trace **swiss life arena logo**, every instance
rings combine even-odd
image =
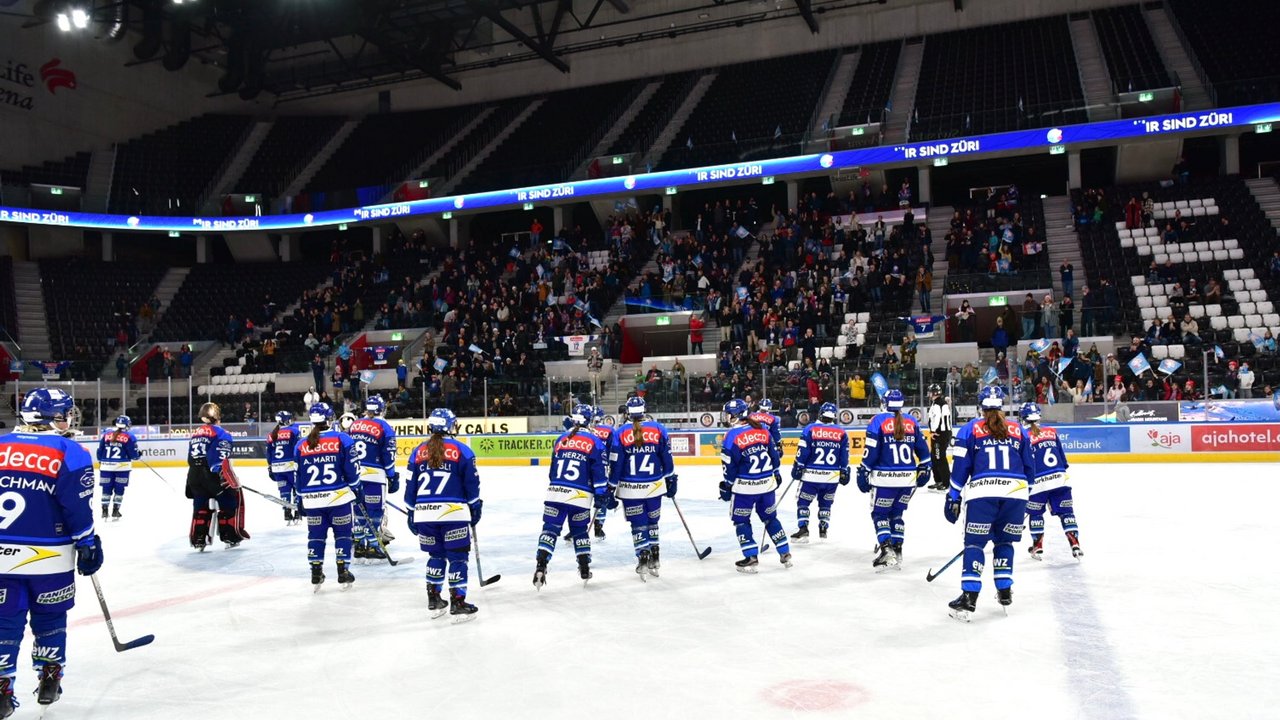
[[[35,108],[38,82],[44,87],[49,94],[54,95],[61,89],[75,90],[77,86],[77,77],[74,71],[62,66],[61,59],[55,57],[36,68],[11,58],[7,59],[4,65],[0,67],[0,106],[7,106],[30,111]]]

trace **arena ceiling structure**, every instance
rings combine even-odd
[[[37,0],[0,2],[0,10],[14,14],[27,5],[26,29],[52,24],[67,32],[91,33],[101,40],[131,43],[136,64],[158,63],[177,73],[192,62],[217,67],[222,72],[210,96],[236,93],[246,101],[266,93],[281,102],[426,79],[460,91],[468,71],[521,63],[545,63],[565,74],[578,62],[589,62],[592,50],[667,40],[690,34],[774,23],[802,23],[810,33],[821,33],[825,13],[888,4],[890,0]]]

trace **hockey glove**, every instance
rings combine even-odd
[[[611,488],[605,487],[596,492],[594,498],[594,504],[596,509],[608,509],[613,501],[613,494]]]
[[[848,485],[851,479],[851,473],[849,467],[846,466],[840,469],[839,482],[842,485]]]
[[[397,471],[392,471],[388,473],[388,491],[391,493],[397,493],[399,490],[401,485],[399,476]]]
[[[863,493],[869,493],[871,489],[870,484],[870,470],[864,466],[860,465],[857,470],[857,479],[856,481],[859,491]]]
[[[944,514],[946,519],[949,523],[954,524],[958,521],[961,510],[961,500],[959,494],[953,489],[949,491],[944,504]]]
[[[726,480],[719,483],[719,496],[722,501],[730,501],[732,497],[732,484]]]
[[[918,488],[923,487],[930,481],[932,473],[931,464],[929,461],[919,463],[916,469],[917,474],[916,487]]]
[[[775,490],[782,487],[782,480],[780,471],[774,470]]]
[[[791,478],[794,482],[800,480],[804,472],[803,466],[799,464],[793,464],[791,471]]]
[[[470,504],[471,520],[471,526],[477,526],[481,518],[483,505],[483,500],[477,499],[472,503]]]
[[[94,534],[75,542],[76,560],[76,565],[79,572],[83,575],[93,575],[99,570],[103,563],[103,552],[99,536]]]
[[[669,498],[675,498],[677,491],[677,487],[678,475],[674,474],[666,478],[666,490],[665,495]]]
[[[363,505],[365,501],[362,482],[358,481],[348,486],[349,488],[355,496],[355,500]]]
[[[407,516],[407,525],[410,532],[412,534],[416,537],[418,535],[418,531],[415,524],[414,517],[414,509],[409,509]]]

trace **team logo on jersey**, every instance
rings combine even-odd
[[[600,425],[602,426],[596,426],[591,428],[591,432],[597,437],[604,441],[607,441],[611,439],[613,432],[613,428],[608,426]]]
[[[916,424],[912,417],[908,416],[903,416],[901,420],[905,435],[914,435],[917,429]],[[881,432],[887,434],[893,434],[894,430],[894,418],[888,418],[881,424]]]
[[[564,450],[581,452],[585,454],[590,454],[595,448],[595,443],[587,436],[578,435],[573,437],[564,437],[556,444],[555,451],[558,452]]]
[[[445,461],[458,462],[461,458],[461,453],[457,445],[446,442],[443,447],[443,456]],[[412,462],[423,463],[427,462],[430,454],[429,445],[425,443],[419,447]]]
[[[810,431],[810,436],[813,441],[832,441],[839,442],[847,438],[847,435],[843,429],[831,427],[819,426],[811,426]]]
[[[741,450],[754,445],[765,444],[769,444],[773,441],[768,431],[763,429],[756,429],[752,428],[741,433],[734,439],[735,446]]]
[[[1033,442],[1050,439],[1057,440],[1057,432],[1055,428],[1047,427],[1041,427],[1038,432],[1034,432],[1030,435]]]
[[[973,437],[978,438],[985,438],[990,436],[991,432],[987,426],[985,420],[981,420],[973,426]],[[1021,434],[1021,429],[1018,424],[1011,422],[1006,422],[1007,433],[1009,438],[1016,440]]]
[[[338,454],[341,450],[341,442],[338,437],[319,438],[314,447],[305,442],[299,445],[299,453],[304,456],[312,456],[328,454]]]
[[[375,438],[381,438],[383,434],[383,429],[381,425],[371,419],[366,418],[356,419],[347,432],[352,435],[359,434],[363,434],[371,436]]]
[[[642,427],[641,436],[642,443],[645,445],[658,445],[661,441],[661,432],[655,428],[647,427]],[[625,446],[629,447],[636,444],[635,432],[633,428],[628,427],[619,432],[619,436],[620,442]]]
[[[28,446],[6,445],[0,452],[0,472],[7,471],[15,472],[36,473],[52,478],[56,478],[63,467],[64,456],[59,450],[43,446]]]
[[[32,550],[33,556],[13,566],[10,570],[15,570],[21,567],[39,562],[47,559],[61,557],[61,553],[55,550],[33,546],[27,546],[27,549]]]

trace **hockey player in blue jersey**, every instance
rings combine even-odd
[[[846,485],[850,482],[849,441],[846,431],[836,424],[838,409],[834,403],[822,403],[819,412],[819,420],[807,426],[802,432],[791,474],[792,480],[801,482],[797,498],[798,531],[790,537],[798,543],[808,543],[810,506],[816,498],[818,504],[819,538],[826,539],[828,531],[832,506],[837,484]]]
[[[1040,427],[1041,409],[1034,403],[1027,403],[1021,408],[1020,419],[1027,424],[1026,430],[1030,440],[1035,471],[1035,478],[1030,490],[1027,508],[1032,545],[1027,549],[1033,558],[1043,560],[1044,514],[1046,509],[1059,518],[1075,559],[1084,556],[1079,541],[1071,487],[1069,481],[1067,459],[1055,428]]]
[[[418,537],[421,549],[429,555],[426,571],[429,609],[433,618],[442,616],[446,609],[460,622],[477,612],[476,606],[467,602],[468,566],[472,529],[481,519],[483,505],[475,456],[470,448],[456,439],[457,418],[447,407],[434,409],[426,422],[430,438],[419,445],[410,456],[404,500],[409,509],[409,526]],[[447,603],[440,595],[447,576],[451,596]]]
[[[193,518],[189,536],[192,546],[203,553],[207,544],[213,517],[212,501],[217,503],[217,530],[219,539],[232,549],[250,537],[244,527],[244,512],[243,491],[232,467],[231,457],[233,441],[231,435],[220,426],[221,410],[216,403],[206,403],[199,409],[199,416],[203,424],[194,430],[188,445],[186,494],[193,502]]]
[[[912,417],[903,415],[904,398],[901,390],[891,389],[884,394],[882,411],[868,423],[862,461],[856,473],[859,491],[872,493],[872,519],[876,530],[879,554],[872,563],[878,573],[890,568],[901,569],[903,540],[905,528],[903,515],[915,490],[928,483],[931,472],[931,457],[928,444],[921,429]]]
[[[589,534],[593,506],[606,507],[610,501],[604,442],[592,432],[590,425],[594,414],[590,406],[581,404],[574,407],[570,416],[574,426],[559,437],[553,446],[549,471],[550,484],[544,501],[543,526],[539,537],[533,585],[539,589],[545,584],[548,566],[561,529],[567,522],[572,538],[580,576],[585,581],[590,579],[591,545]]]
[[[608,448],[610,447],[615,429],[609,422],[603,408],[596,406],[593,410],[593,423],[590,429],[593,434],[602,441],[605,449],[605,457],[607,462]],[[609,508],[607,504],[599,504],[594,511],[593,534],[596,541],[603,541],[606,537],[603,526]]]
[[[773,403],[767,397],[759,401],[757,410],[751,413],[749,417],[762,425],[769,432],[781,458],[782,454],[781,419],[773,413]]]
[[[74,569],[87,576],[96,573],[103,561],[102,545],[94,529],[92,502],[94,475],[92,460],[86,450],[62,434],[69,431],[73,399],[61,390],[40,388],[27,393],[19,409],[20,423],[14,432],[0,437],[0,477],[4,477],[6,491],[0,495],[0,718],[9,717],[19,705],[14,693],[19,653],[29,615],[34,641],[31,658],[38,677],[37,704],[48,705],[59,699],[66,657],[67,613],[75,603]]]
[[[294,458],[297,464],[297,479],[295,488],[308,529],[308,559],[311,571],[311,581],[317,592],[324,581],[323,565],[328,533],[333,530],[338,583],[343,590],[348,589],[355,579],[348,566],[352,555],[354,514],[353,503],[360,502],[361,487],[353,443],[350,436],[331,427],[336,417],[329,403],[320,402],[313,405],[308,414],[312,427],[307,436],[296,445]]]
[[[625,515],[631,526],[633,543],[638,561],[636,571],[643,580],[646,572],[656,577],[660,568],[659,525],[662,497],[675,498],[678,486],[667,431],[659,422],[645,419],[646,407],[644,397],[631,397],[625,402],[629,423],[615,429],[610,448],[610,484],[623,506]],[[612,499],[607,505],[616,506]]]
[[[297,510],[298,504],[295,489],[296,472],[297,466],[294,452],[296,445],[302,436],[301,429],[294,422],[292,412],[281,411],[276,414],[276,425],[268,434],[266,450],[270,477],[277,485],[281,500],[294,506],[284,508],[284,518],[287,524],[293,525],[303,517]]]
[[[99,481],[101,488],[101,511],[103,520],[108,518],[109,510],[114,520],[122,517],[120,510],[128,483],[133,461],[137,460],[141,457],[136,437],[130,432],[131,422],[128,416],[122,415],[116,418],[113,428],[107,431],[101,436],[96,454],[99,467]]]
[[[999,604],[1007,607],[1012,601],[1014,546],[1021,538],[1027,503],[1029,484],[1034,480],[1034,463],[1029,440],[1023,428],[1006,420],[1002,411],[1006,395],[1000,386],[986,386],[979,393],[979,417],[967,423],[956,435],[951,482],[944,507],[945,519],[954,524],[961,516],[963,492],[965,535],[960,596],[949,604],[951,617],[967,622],[976,605],[981,586],[981,575],[985,562],[985,545],[993,541],[994,579]]]
[[[360,471],[364,497],[363,512],[356,511],[356,558],[378,560],[387,558],[384,546],[391,538],[383,530],[385,494],[399,492],[400,481],[396,468],[396,432],[384,418],[387,403],[378,395],[370,395],[365,402],[365,416],[353,421],[347,431],[354,441],[353,452]]]
[[[720,499],[732,503],[732,519],[744,558],[734,564],[741,573],[755,573],[758,565],[758,547],[752,535],[751,514],[756,513],[764,525],[764,531],[775,543],[782,564],[789,568],[793,565],[787,535],[776,515],[776,494],[780,453],[769,431],[757,420],[748,416],[748,405],[742,399],[732,399],[724,405],[723,412],[731,425],[724,437],[721,453],[723,479],[720,484]]]

